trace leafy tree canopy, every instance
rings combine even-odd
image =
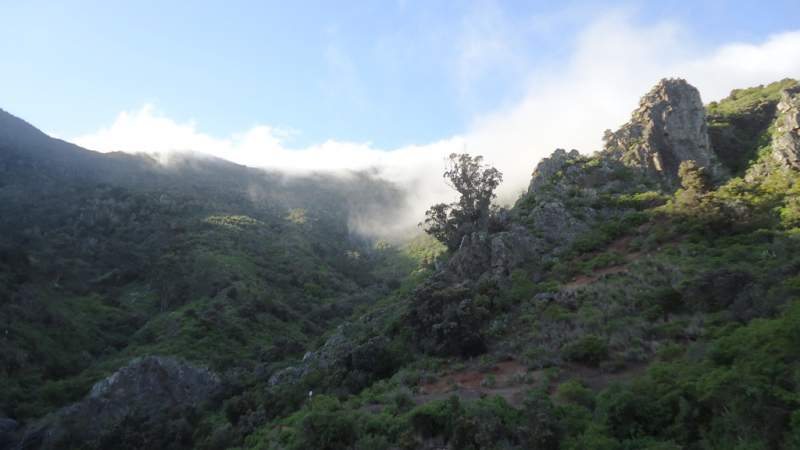
[[[449,156],[446,168],[443,175],[448,185],[459,193],[460,197],[458,201],[450,204],[442,203],[431,206],[426,213],[426,219],[422,224],[426,232],[445,244],[452,251],[458,248],[464,235],[474,232],[487,230],[492,211],[491,203],[495,195],[494,191],[502,181],[502,173],[495,168],[484,164],[482,156],[472,156],[468,154],[458,154],[454,153]]]

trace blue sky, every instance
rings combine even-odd
[[[539,68],[554,70],[574,56],[577,35],[607,10],[625,9],[633,26],[644,28],[666,22],[680,25],[682,39],[691,40],[694,52],[734,42],[759,42],[776,33],[800,28],[797,1],[772,1],[767,5],[752,1],[566,2],[366,1],[362,2],[172,1],[0,1],[0,107],[60,136],[83,136],[110,124],[120,112],[151,104],[158,112],[182,124],[192,120],[198,129],[212,136],[228,136],[262,123],[282,130],[289,146],[302,147],[327,141],[368,142],[379,148],[396,148],[412,144],[424,144],[467,132],[478,118],[511,107],[524,97]]]

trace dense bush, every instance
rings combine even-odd
[[[483,353],[486,348],[485,338],[481,331],[482,325],[489,312],[475,297],[473,290],[465,284],[449,285],[446,281],[432,278],[421,285],[413,295],[405,321],[414,330],[414,341],[421,349],[432,354],[445,355],[473,356]]]
[[[577,340],[566,345],[562,350],[565,359],[582,363],[594,366],[607,359],[609,355],[609,351],[607,343],[601,337],[590,335],[582,337]]]

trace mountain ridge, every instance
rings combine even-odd
[[[800,440],[800,405],[796,397],[800,339],[796,326],[800,317],[800,174],[795,163],[800,155],[796,80],[731,92],[730,97],[703,107],[698,91],[682,79],[664,79],[645,95],[628,123],[606,137],[606,148],[590,156],[560,149],[537,164],[528,189],[511,209],[494,209],[485,229],[466,231],[455,250],[444,254],[431,243],[399,250],[350,237],[346,215],[325,213],[335,198],[342,209],[354,201],[345,197],[381,184],[307,186],[309,202],[303,209],[281,199],[290,192],[267,184],[264,203],[230,203],[238,194],[200,200],[184,192],[193,201],[168,228],[170,247],[158,247],[154,274],[138,273],[132,279],[99,273],[98,283],[71,287],[73,308],[103,325],[124,323],[133,337],[100,336],[120,348],[65,361],[55,367],[31,365],[24,374],[14,364],[53,359],[48,353],[0,360],[5,374],[18,373],[0,408],[28,423],[0,433],[0,440],[43,448],[314,448],[321,449],[469,448],[622,449],[793,448]],[[122,394],[106,376],[122,366],[129,380],[151,380],[151,371],[128,361],[148,354],[176,358],[171,374],[210,369],[220,380],[220,394],[158,410],[144,393],[118,408],[120,420],[86,435],[92,416],[84,413],[90,384],[98,381],[110,399]],[[41,287],[42,250],[28,243],[5,258],[32,265],[1,262],[0,312],[9,323],[32,324],[29,333],[76,316],[53,313],[43,294],[63,289]],[[83,199],[120,202],[110,187],[99,187]],[[76,377],[83,377],[60,402],[42,402]],[[123,315],[123,320],[81,311],[86,305]],[[41,391],[25,384],[36,373],[46,373]],[[170,374],[154,390],[187,380]],[[81,266],[94,264],[80,252],[70,258]],[[28,338],[13,341],[31,355],[30,342]],[[400,199],[389,190],[376,204]],[[73,403],[37,421],[40,412]],[[330,196],[326,189],[339,186],[343,197]],[[141,295],[148,300],[118,309]],[[30,409],[20,398],[33,399],[38,409]],[[0,199],[10,199],[6,185],[0,187]],[[88,227],[88,238],[97,237],[98,229]],[[149,317],[136,316],[148,303]]]

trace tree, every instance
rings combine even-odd
[[[682,162],[679,167],[679,175],[682,188],[675,193],[675,202],[676,210],[691,219],[686,223],[694,223],[697,231],[704,233],[709,231],[722,232],[733,224],[733,217],[722,200],[715,194],[711,180],[704,167],[697,165],[695,161],[689,160]]]
[[[460,244],[464,235],[474,232],[488,230],[492,212],[491,203],[495,196],[494,191],[502,181],[502,173],[495,168],[484,164],[482,155],[473,157],[468,154],[460,154],[452,153],[449,157],[445,171],[443,175],[448,185],[459,193],[460,197],[458,201],[450,204],[442,203],[431,206],[426,213],[426,218],[423,224],[426,232],[445,244],[450,251],[456,250]]]
[[[705,196],[710,191],[710,182],[704,167],[697,165],[695,161],[691,160],[687,160],[680,163],[678,173],[682,188],[677,194],[678,200],[683,204],[689,207],[695,207],[701,205]]]

